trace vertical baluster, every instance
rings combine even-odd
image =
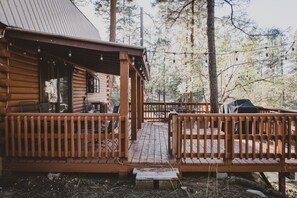
[[[15,121],[14,116],[11,116],[11,121],[10,119],[11,123],[10,121],[11,129],[11,143],[12,149],[11,147],[12,151],[12,155],[10,156],[15,157],[15,126],[14,122],[15,124],[14,119]]]
[[[232,115],[231,120],[231,127],[232,125],[231,132],[231,136],[229,145],[230,147],[229,151],[231,152],[231,159],[233,160],[235,157],[234,153],[235,153],[234,147],[234,143],[235,127],[235,121],[236,121],[234,117]]]
[[[279,134],[280,120],[279,121],[280,117],[278,116],[276,116],[274,117],[275,121],[275,145],[274,152],[275,156],[274,159],[278,158],[280,153],[279,150]]]
[[[253,137],[252,142],[252,159],[255,159],[256,157],[256,150],[255,146],[256,148],[255,142],[256,144],[256,139],[257,133],[256,135],[256,130],[260,129],[259,128],[257,125],[257,121],[258,117],[254,116],[253,118],[252,129],[252,133]]]
[[[61,140],[62,142],[61,129],[61,116],[58,116],[57,120],[58,118],[58,157],[61,158],[62,156],[62,147]]]
[[[67,159],[68,156],[68,121],[67,116],[64,116],[64,150],[65,154],[64,154]]]
[[[95,131],[94,122],[94,116],[92,116],[91,119],[91,155],[94,159],[95,155],[95,136],[94,129]]]
[[[183,145],[184,143],[183,148],[183,156],[184,160],[186,158],[187,146],[187,129],[186,131],[187,125],[187,119],[184,115],[183,124],[183,133],[182,131],[183,137]]]
[[[22,155],[22,148],[21,133],[21,123],[20,116],[17,116],[17,126],[18,136],[17,134],[18,138],[17,136],[18,142],[18,157],[21,157]]]
[[[71,116],[71,157],[75,157],[75,147],[74,132],[74,116]]]
[[[246,136],[245,143],[245,147],[246,145],[245,150],[245,158],[248,159],[249,157],[249,138],[251,129],[250,128],[250,117],[246,116],[245,119],[246,132],[245,136],[246,134],[245,138]]]
[[[178,136],[177,140],[178,138],[177,145],[177,149],[178,147],[177,152],[177,158],[180,159],[181,157],[181,140],[182,142],[181,137],[181,119],[179,115],[178,117],[178,129],[177,129],[178,131],[177,136]]]
[[[285,143],[286,129],[286,120],[285,116],[283,116],[281,117],[282,121],[282,130],[280,131],[281,133],[281,141],[282,155],[282,159],[285,159],[286,155],[285,157],[285,145],[286,141]]]
[[[288,130],[286,130],[288,134],[287,139],[288,145],[287,150],[288,148],[288,159],[291,159],[292,157],[291,148],[292,150],[292,139],[291,135],[292,129],[291,124],[292,126],[292,118],[290,115],[288,118],[288,122],[287,124]]]
[[[28,157],[28,121],[27,116],[24,116],[24,137],[25,151],[25,157]]]
[[[215,157],[214,156],[214,117],[210,117],[211,127],[210,131],[211,129],[211,145],[210,150],[211,148],[210,152],[211,150],[211,158]]]
[[[269,116],[268,115],[266,127],[267,128],[266,132],[267,138],[266,138],[267,140],[267,144],[266,142],[267,147],[266,152],[266,158],[269,159],[270,157],[270,148],[271,132],[271,117]]]
[[[200,124],[201,118],[199,115],[197,118],[197,158],[200,158],[200,127],[201,129]]]
[[[121,132],[121,121],[122,119],[119,115],[118,120],[119,118],[118,127],[118,145],[119,157],[122,157],[121,152],[121,135],[122,137]]]
[[[45,116],[44,119],[44,153],[45,157],[48,157],[48,123],[47,116]]]
[[[229,148],[228,150],[229,146],[228,141],[229,137],[228,126],[229,126],[228,117],[224,117],[224,125],[225,141],[225,159],[228,159],[230,153],[229,152]]]
[[[37,118],[37,135],[38,149],[38,157],[41,157],[42,156],[41,151],[41,119],[39,115]]]
[[[6,155],[8,158],[9,154],[9,125],[8,116],[5,116],[5,145]]]
[[[107,116],[105,116],[105,157],[108,157],[108,125]]]
[[[114,123],[115,121],[113,116],[112,118],[112,122],[111,120],[112,124],[112,129],[111,133],[112,143],[112,157],[115,157],[115,152],[114,137]]]
[[[98,132],[97,137],[98,135],[97,139],[98,137],[98,157],[101,157],[101,126],[102,128],[101,123],[101,116],[98,116]]]
[[[218,119],[217,130],[217,138],[218,136],[217,143],[217,149],[218,159],[222,158],[221,157],[221,141],[220,143],[221,139],[221,118],[219,115]]]
[[[81,118],[82,117],[78,116],[77,121],[77,132],[78,130],[77,135],[77,140],[78,148],[76,149],[78,149],[77,153],[78,151],[78,157],[81,157]]]
[[[208,117],[204,117],[204,129],[203,133],[204,137],[204,158],[207,158],[207,129],[208,121]]]
[[[85,157],[89,156],[88,155],[88,120],[87,116],[84,116],[84,147]]]
[[[51,121],[51,157],[55,157],[55,150],[54,137],[54,133],[55,127],[54,122],[54,118],[52,115],[50,119]]]
[[[35,157],[35,130],[34,121],[34,117],[32,116],[30,117],[31,125],[31,156],[34,157]]]
[[[242,124],[243,120],[242,119],[244,118],[240,117],[239,118],[239,155],[241,160],[243,158],[243,154],[242,141],[242,136],[243,134],[242,135],[243,131],[242,132],[243,128]]]
[[[193,158],[193,118],[191,115],[190,120],[190,157]]]
[[[260,116],[260,159],[264,158],[263,157],[263,137],[264,125],[263,120],[264,122],[264,117],[262,116]]]

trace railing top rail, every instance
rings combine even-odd
[[[297,113],[297,110],[290,110],[284,109],[272,108],[268,108],[257,106],[258,111],[259,110],[268,111],[273,111],[287,113],[285,112],[290,113]]]
[[[235,113],[231,114],[213,113],[198,114],[188,113],[178,113],[178,116],[185,117],[264,117],[284,117],[282,116],[289,117],[295,117],[297,116],[297,112],[295,113]]]
[[[61,116],[60,117],[66,116],[71,117],[79,117],[77,116],[86,117],[120,117],[120,114],[114,113],[35,113],[27,112],[23,112],[21,113],[6,113],[6,116],[38,116],[57,117]]]
[[[194,105],[198,104],[203,105],[210,105],[210,103],[204,102],[185,102],[187,103],[183,102],[144,102],[145,106],[147,104],[152,104],[159,105],[157,104],[164,105],[164,104],[171,105],[186,104]]]

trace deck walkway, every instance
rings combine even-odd
[[[176,163],[176,159],[169,156],[168,153],[168,144],[167,146],[168,138],[168,124],[159,122],[144,122],[142,129],[138,130],[137,139],[136,141],[129,140],[129,155],[128,162],[131,164],[142,164],[167,165]]]

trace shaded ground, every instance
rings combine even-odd
[[[47,174],[20,174],[9,177],[0,177],[0,184],[1,188],[0,197],[122,197],[120,198],[127,197],[258,197],[245,192],[249,188],[237,184],[231,183],[230,177],[220,180],[207,174],[193,174],[183,175],[183,178],[180,180],[178,189],[172,190],[139,190],[135,188],[135,180],[133,176],[122,179],[118,179],[117,175],[89,174],[65,174],[55,175],[51,177]],[[296,197],[297,194],[290,193],[290,197]],[[240,177],[244,177],[244,175],[240,175]],[[250,175],[248,179],[252,179]]]

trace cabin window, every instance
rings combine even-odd
[[[43,57],[40,61],[40,87],[41,91],[40,102],[43,103],[48,103],[47,108],[49,109],[44,109],[44,112],[50,112],[54,113],[65,112],[71,112],[71,93],[72,95],[71,87],[71,81],[72,65],[64,63],[64,62],[53,59]]]
[[[100,81],[98,77],[92,74],[88,73],[87,74],[87,92],[90,93],[100,93]]]

